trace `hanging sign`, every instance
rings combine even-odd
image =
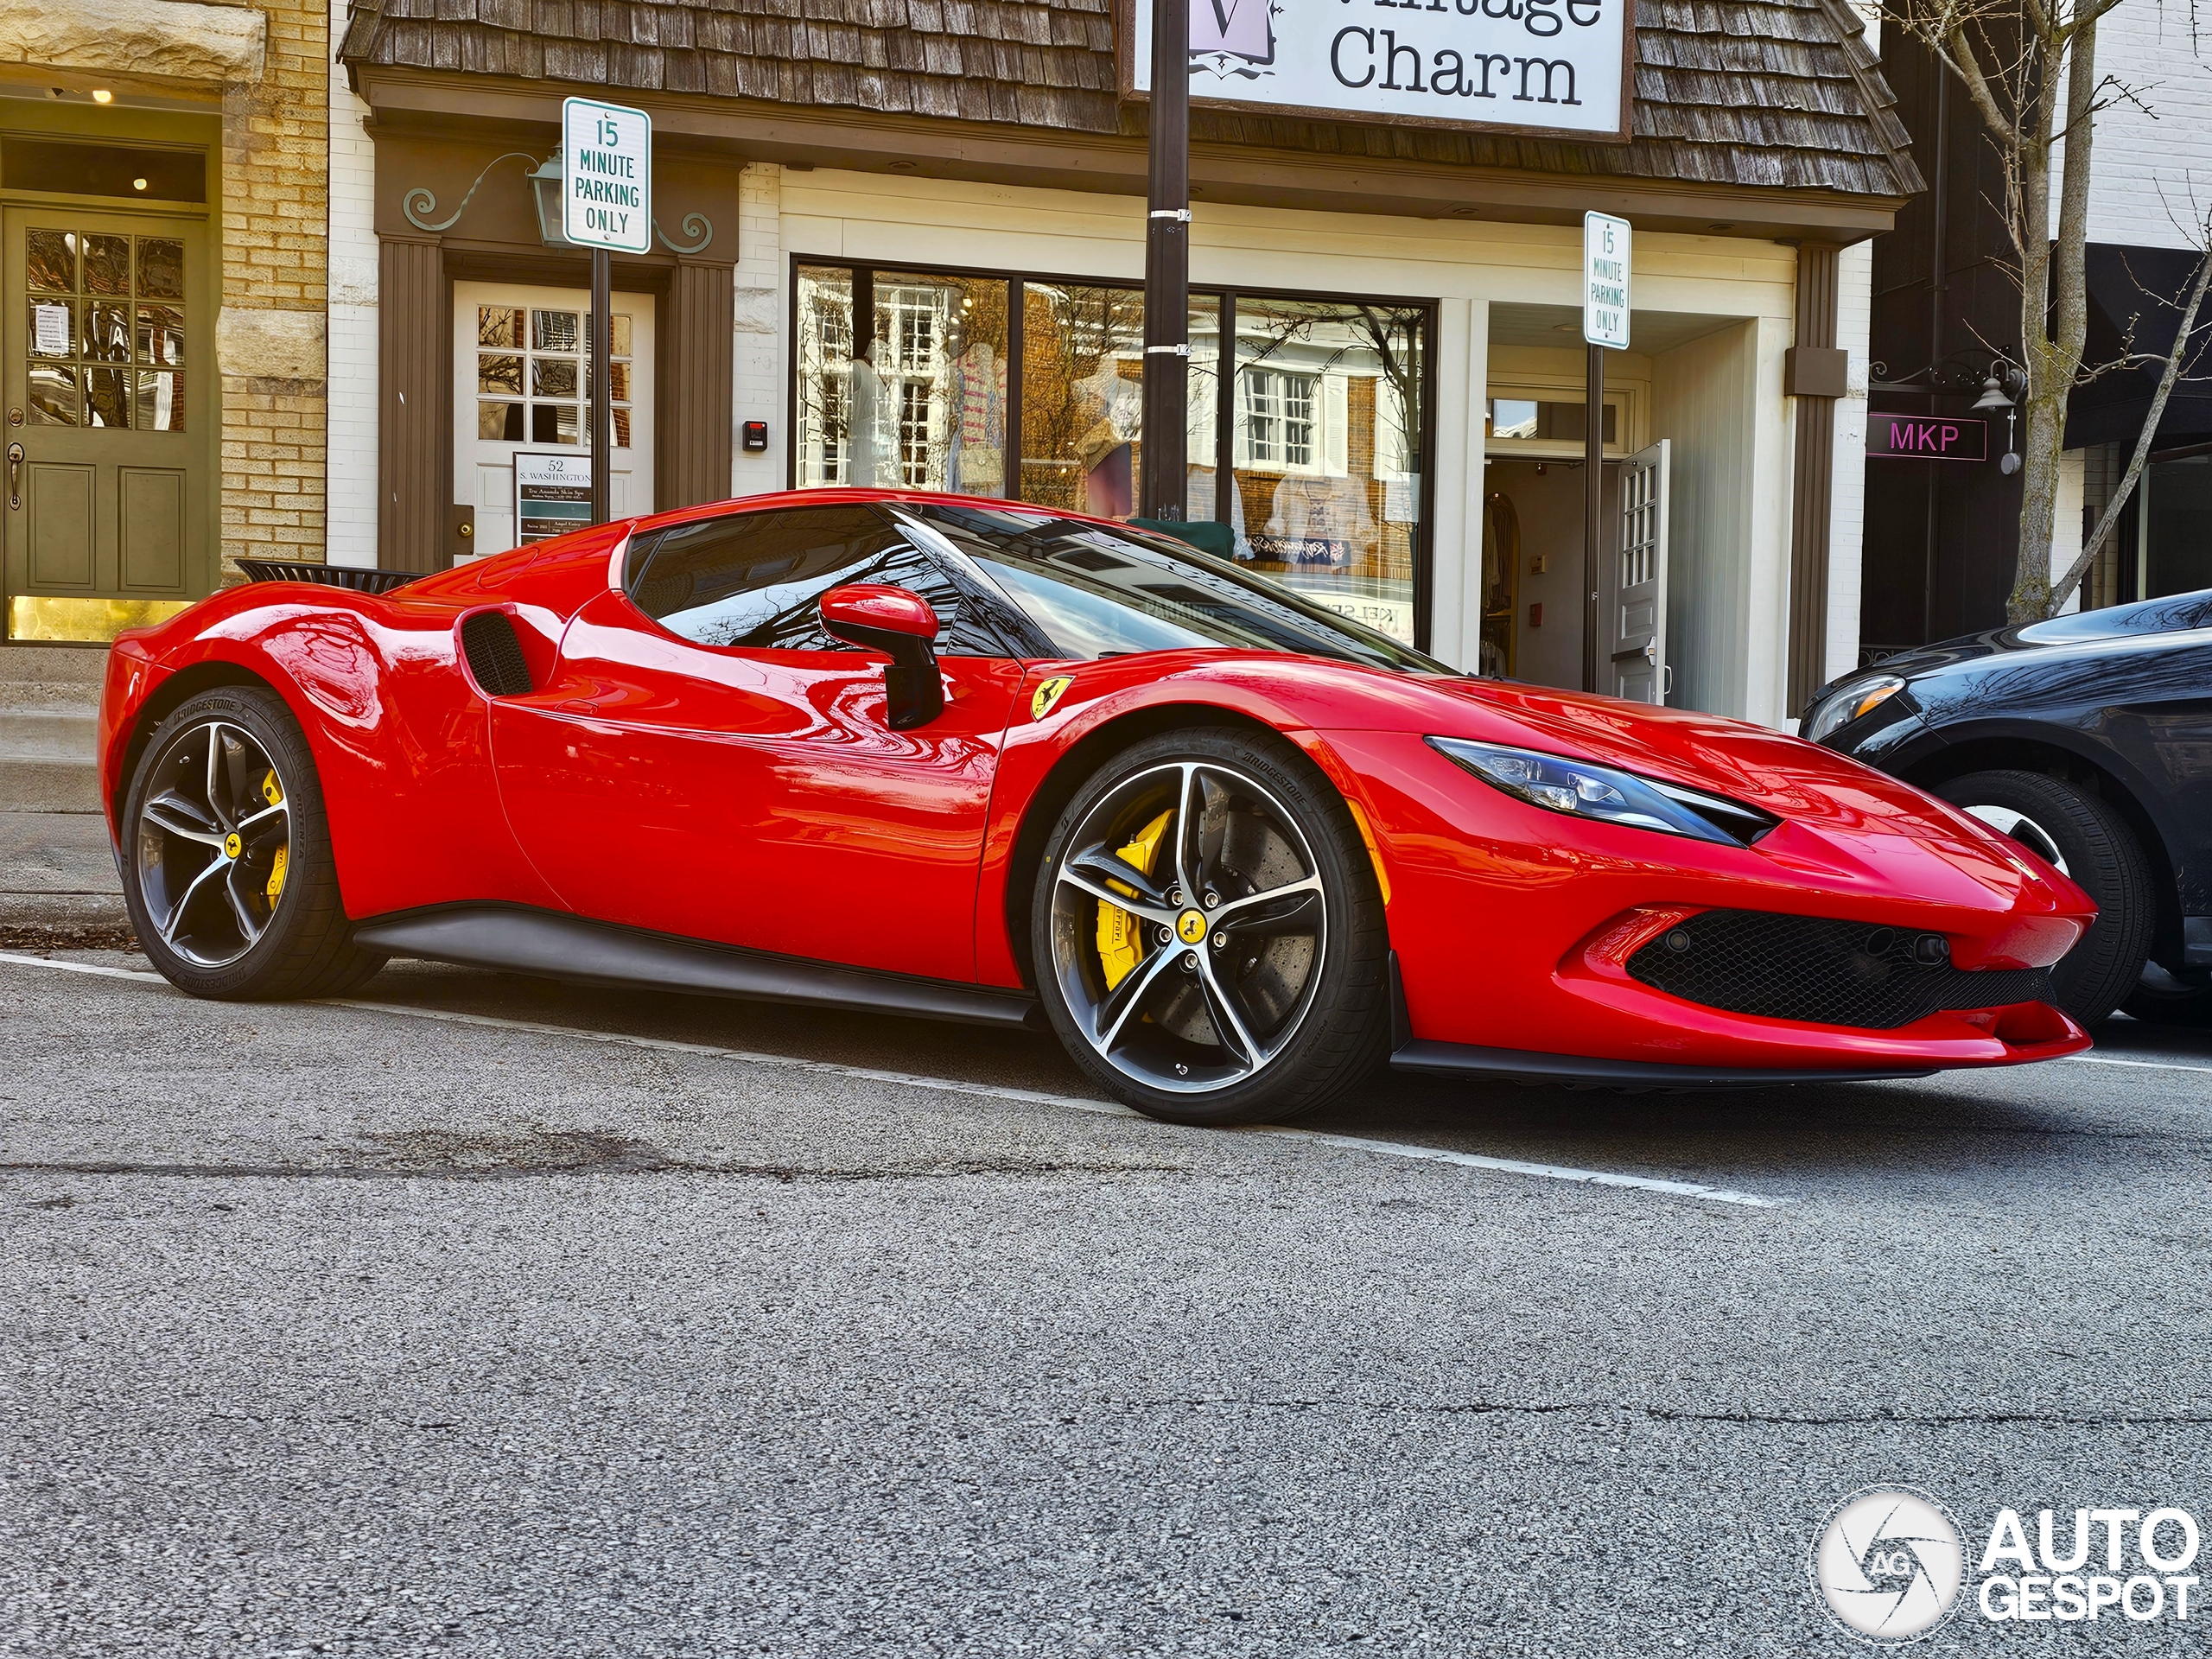
[[[1987,423],[1975,417],[1916,416],[1870,412],[1867,417],[1866,452],[1870,456],[1975,461],[1987,460]]]
[[[1624,143],[1628,138],[1631,0],[1191,0],[1191,103],[1289,115],[1497,130]],[[1118,0],[1116,33],[1122,92],[1134,98],[1149,93],[1153,0]]]
[[[1586,213],[1583,271],[1584,302],[1583,334],[1588,345],[1625,350],[1630,345],[1631,227],[1627,220],[1591,211]]]
[[[650,116],[637,109],[571,97],[563,104],[563,185],[565,236],[576,245],[639,254],[650,251],[652,238],[651,175],[652,131]]]
[[[586,527],[592,522],[590,456],[579,449],[559,452],[518,452],[513,461],[515,535],[518,546]]]

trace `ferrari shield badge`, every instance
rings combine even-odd
[[[1032,704],[1033,719],[1041,721],[1048,715],[1071,683],[1071,676],[1057,676],[1046,679],[1039,684],[1033,696]]]

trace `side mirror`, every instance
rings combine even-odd
[[[942,681],[933,643],[941,625],[928,602],[910,590],[887,585],[855,584],[831,589],[818,602],[823,629],[834,639],[888,655],[893,660],[886,671],[887,723],[893,730],[911,730],[936,720],[944,710]]]

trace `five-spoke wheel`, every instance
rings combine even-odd
[[[1123,753],[1092,779],[1065,811],[1039,874],[1035,957],[1049,1014],[1077,1058],[1124,1098],[1155,1115],[1206,1123],[1246,1121],[1308,1109],[1373,1061],[1383,941],[1376,884],[1343,806],[1295,756],[1241,734],[1206,732],[1159,738]]]
[[[150,788],[138,811],[133,851],[149,918],[162,944],[188,963],[205,968],[224,968],[242,958],[265,933],[281,900],[289,855],[289,813],[284,781],[272,759],[246,728],[211,717],[169,734],[147,773]]]
[[[263,687],[225,686],[188,697],[161,722],[138,756],[124,811],[122,847],[126,900],[143,950],[166,976],[197,995],[239,998],[328,995],[358,985],[381,965],[381,957],[356,949],[339,897],[319,781],[305,739],[280,698]]]

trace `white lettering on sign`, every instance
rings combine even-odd
[[[1299,114],[1333,114],[1427,124],[1620,138],[1628,137],[1624,67],[1632,0],[1191,0],[1192,101]],[[1120,30],[1123,86],[1135,94],[1150,91],[1153,0],[1123,0]]]
[[[565,235],[578,245],[633,253],[649,252],[652,238],[650,117],[643,111],[571,97],[563,103],[563,181]]]
[[[1625,219],[1592,212],[1585,214],[1584,283],[1584,337],[1589,344],[1616,349],[1626,349],[1630,343],[1630,301],[1631,226]]]

